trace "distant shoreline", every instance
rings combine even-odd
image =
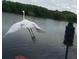
[[[3,1],[2,2],[2,11],[5,12],[13,13],[18,14],[22,14],[22,10],[25,10],[26,14],[26,15],[35,17],[44,18],[54,19],[60,21],[64,21],[73,22],[77,22],[77,14],[74,13],[69,11],[62,11],[54,10],[56,11],[49,10],[45,8],[38,6],[26,4],[22,4],[17,2]]]

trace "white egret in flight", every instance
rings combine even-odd
[[[35,37],[32,30],[34,27],[37,31],[38,32],[43,32],[45,31],[41,28],[35,23],[26,19],[25,18],[25,11],[21,11],[23,12],[23,20],[12,25],[10,29],[9,29],[7,33],[4,33],[6,34],[2,37],[4,37],[9,34],[13,33],[23,28],[28,29],[30,33],[32,38],[36,38]]]

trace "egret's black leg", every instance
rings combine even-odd
[[[36,38],[32,30],[33,29],[30,29],[32,34],[32,39],[34,43],[36,40]]]
[[[30,28],[26,28],[28,29],[31,36],[33,42],[37,41],[36,40],[36,38],[31,28],[29,29]]]
[[[29,28],[27,28],[31,36],[32,38],[32,34]]]

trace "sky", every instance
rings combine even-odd
[[[8,1],[21,2],[19,3],[30,4],[44,7],[50,10],[56,10],[63,11],[67,10],[72,12],[77,13],[77,0],[8,0]]]

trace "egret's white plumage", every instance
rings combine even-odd
[[[8,34],[18,31],[19,29],[26,28],[30,29],[35,28],[39,33],[39,31],[43,31],[37,24],[33,22],[26,19],[25,18],[25,12],[23,10],[23,20],[12,25],[10,29],[8,31],[4,36],[4,37]]]

